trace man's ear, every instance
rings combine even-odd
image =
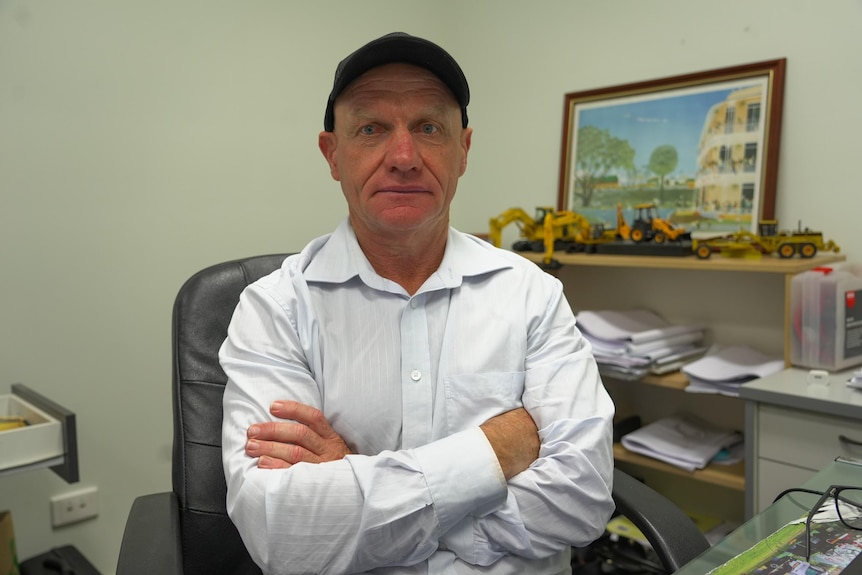
[[[330,167],[330,172],[333,179],[340,182],[340,177],[337,165],[336,155],[337,139],[333,132],[323,131],[319,134],[319,148]]]
[[[462,157],[459,177],[464,175],[466,171],[468,154],[471,146],[473,129],[469,127],[464,129],[461,134],[460,144],[462,151]]]

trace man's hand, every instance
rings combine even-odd
[[[523,408],[518,408],[502,414],[490,419],[480,426],[491,444],[496,454],[504,475],[507,480],[528,468],[533,461],[538,457],[540,445],[537,428],[529,413]]]
[[[293,420],[289,422],[265,422],[250,426],[247,433],[246,453],[252,457],[258,457],[258,467],[271,469],[288,468],[299,462],[319,463],[341,459],[351,452],[345,442],[332,428],[320,410],[304,404],[292,401],[275,401],[270,408],[270,412],[279,419]]]

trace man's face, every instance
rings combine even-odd
[[[431,230],[439,231],[448,227],[448,212],[460,176],[465,172],[472,128],[462,128],[461,111],[454,97],[441,80],[424,68],[398,63],[374,68],[358,78],[340,95],[335,104],[334,132],[321,132],[319,146],[329,164],[332,177],[341,183],[354,228],[384,236],[396,236]]]

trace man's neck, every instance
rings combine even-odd
[[[360,230],[355,230],[360,247],[377,273],[382,277],[398,283],[411,295],[415,294],[428,278],[437,271],[444,255],[448,233],[448,226],[432,235],[426,234],[402,234],[395,237],[382,238],[372,234],[363,234]]]

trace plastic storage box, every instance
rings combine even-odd
[[[798,274],[791,280],[791,363],[797,366],[832,371],[842,370],[862,363],[862,265],[845,263],[818,268]]]

